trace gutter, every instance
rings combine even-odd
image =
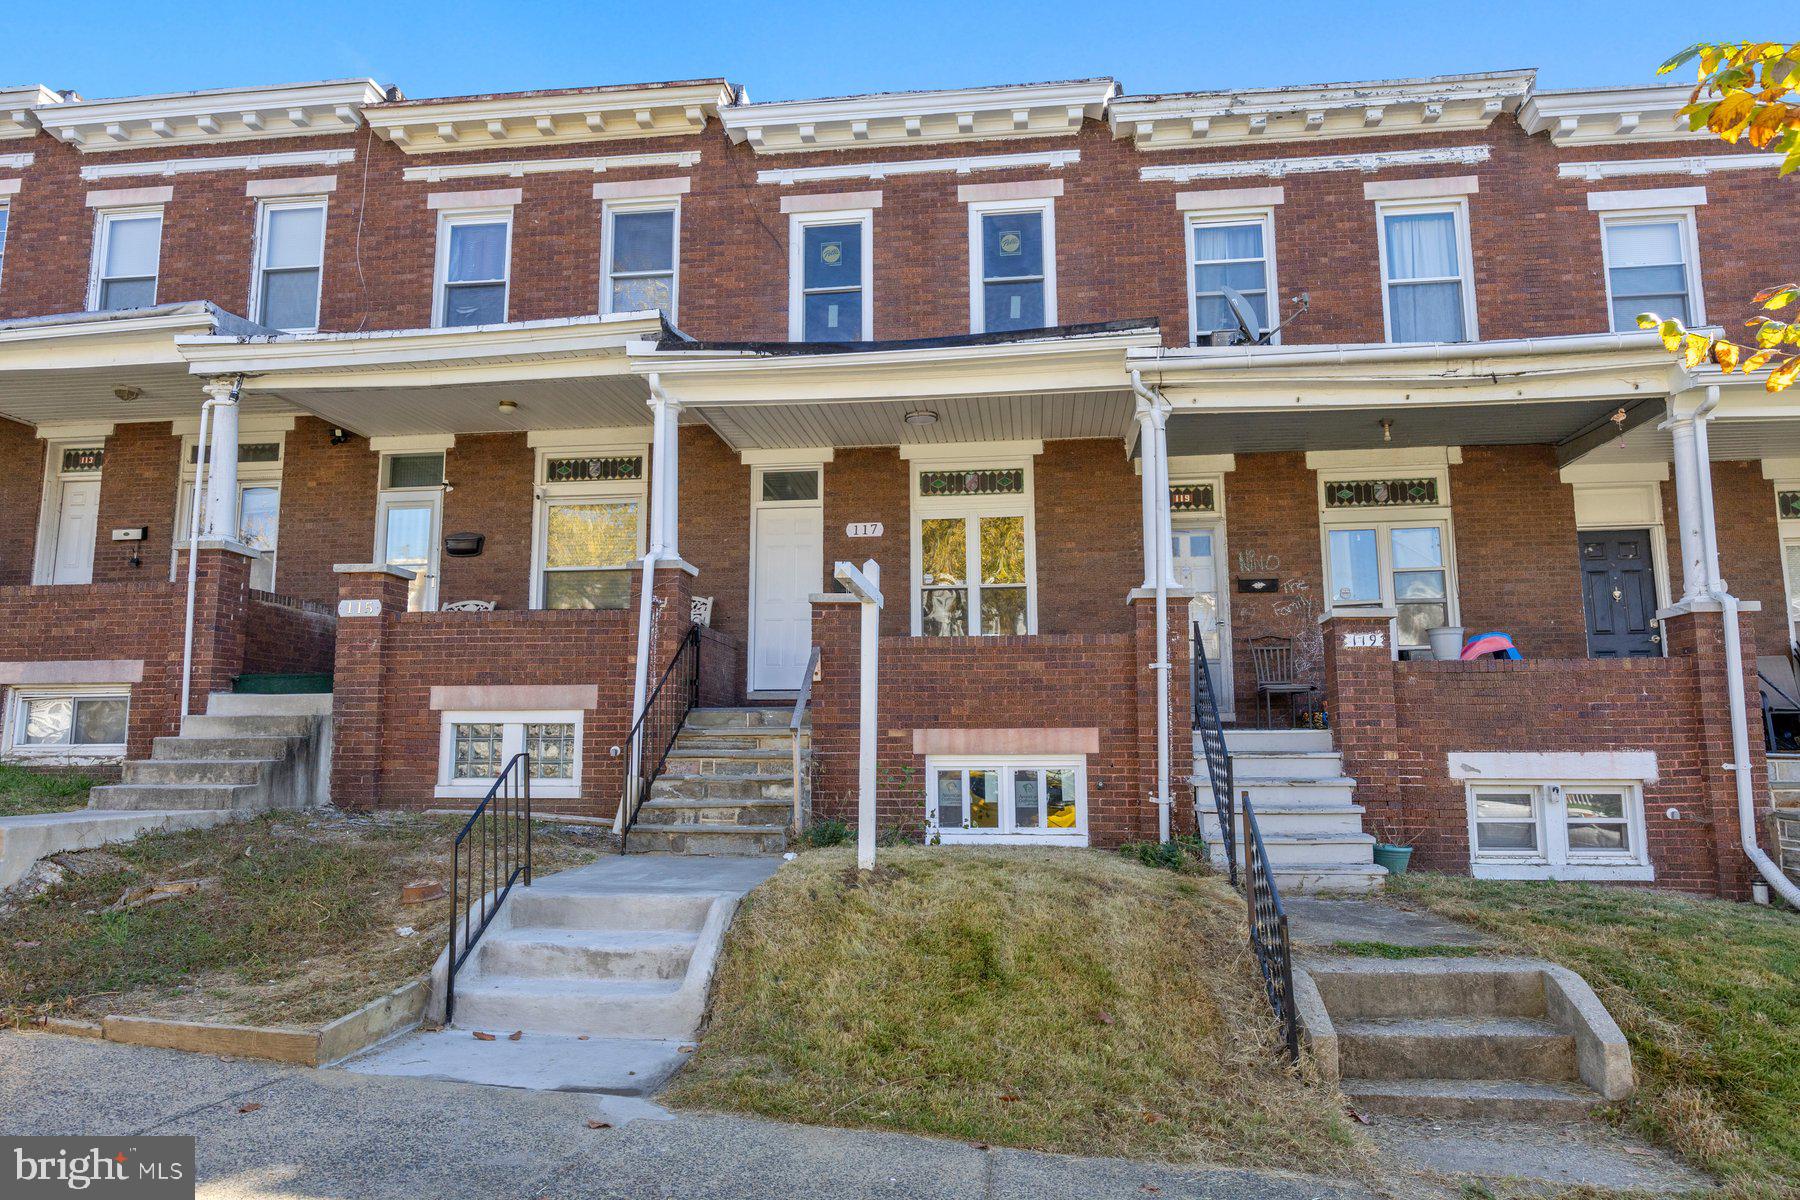
[[[1372,362],[1439,362],[1449,365],[1492,359],[1589,352],[1662,351],[1660,336],[1652,331],[1481,342],[1412,344],[1398,345],[1378,343],[1268,347],[1242,346],[1171,351],[1159,350],[1144,354],[1160,368],[1199,371],[1275,365],[1353,365]]]
[[[1156,546],[1149,557],[1154,565],[1156,653],[1149,667],[1156,675],[1157,744],[1157,788],[1153,803],[1157,804],[1159,841],[1167,843],[1172,835],[1170,783],[1170,727],[1168,706],[1171,668],[1168,651],[1168,585],[1171,529],[1166,504],[1168,492],[1165,416],[1169,403],[1158,393],[1143,384],[1139,370],[1129,372],[1132,391],[1138,399],[1151,407],[1154,418],[1143,427],[1151,445],[1140,447],[1144,472],[1154,474],[1154,516],[1151,526]]]

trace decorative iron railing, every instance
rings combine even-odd
[[[1200,627],[1196,623],[1193,630],[1192,681],[1193,728],[1199,735],[1206,758],[1208,774],[1225,857],[1232,886],[1237,886],[1238,880],[1235,828],[1233,813],[1233,771],[1231,757],[1225,740],[1213,678]]]
[[[820,647],[813,645],[792,712],[789,725],[792,757],[792,831],[797,835],[803,830],[805,818],[803,786],[808,782],[803,777],[803,766],[801,744],[813,682],[821,657]]]
[[[690,712],[698,706],[700,687],[700,627],[691,626],[647,697],[642,714],[634,725],[625,747],[626,775],[621,803],[625,818],[619,825],[620,853],[625,853],[629,835],[652,786],[664,769],[668,755]]]
[[[1242,817],[1242,841],[1245,848],[1244,887],[1248,913],[1249,939],[1268,999],[1279,1022],[1284,1044],[1290,1059],[1297,1060],[1299,1052],[1298,1019],[1294,995],[1289,925],[1252,804],[1247,794],[1239,800]]]
[[[518,880],[529,888],[532,878],[530,756],[526,752],[514,755],[454,839],[450,888],[451,924],[449,939],[445,1023],[453,1017],[455,977]]]

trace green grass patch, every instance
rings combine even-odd
[[[38,814],[72,810],[85,807],[90,789],[101,781],[83,773],[45,773],[14,765],[0,764],[0,817]]]
[[[1114,852],[921,846],[887,851],[873,874],[861,875],[847,849],[804,854],[748,896],[729,934],[702,1043],[666,1098],[681,1106],[742,1112],[807,1123],[877,1128],[1047,1150],[1321,1170],[1353,1171],[1366,1155],[1332,1092],[1279,1057],[1276,1029],[1244,942],[1242,900],[1216,879],[1149,868]]]
[[[1595,989],[1630,1040],[1641,1091],[1623,1110],[1627,1124],[1719,1176],[1731,1194],[1749,1197],[1800,1197],[1800,919],[1790,913],[1673,893],[1579,884],[1508,883],[1411,873],[1388,880],[1388,896],[1495,932],[1514,945],[1578,971]]]
[[[1374,957],[1395,960],[1419,958],[1455,957],[1475,956],[1483,952],[1481,948],[1462,945],[1436,945],[1412,946],[1373,941],[1340,941],[1329,944],[1329,952],[1358,957]]]
[[[448,900],[410,907],[399,902],[401,886],[420,878],[448,883],[450,843],[459,821],[444,818],[285,814],[203,830],[157,835],[102,849],[55,856],[65,879],[0,916],[0,1019],[16,1023],[47,1014],[82,1016],[131,1013],[266,1025],[310,1025],[339,1017],[423,971],[442,948],[448,925]],[[599,831],[539,825],[533,836],[537,874],[591,858],[603,848]],[[202,881],[192,892],[139,907],[117,907],[135,888],[186,880]]]

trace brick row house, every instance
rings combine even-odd
[[[1776,158],[1684,132],[1680,86],[1543,91],[1529,71],[1250,91],[1131,96],[1110,79],[757,104],[724,79],[415,100],[366,79],[95,101],[41,87],[0,90],[0,588],[6,758],[136,760],[234,680],[330,676],[335,803],[420,809],[469,806],[512,753],[531,752],[538,807],[613,817],[626,790],[632,724],[680,655],[696,655],[702,706],[809,703],[812,811],[855,814],[865,653],[878,664],[874,762],[881,824],[934,840],[1109,845],[1192,829],[1212,806],[1190,743],[1198,651],[1228,725],[1310,725],[1313,741],[1239,743],[1279,767],[1263,804],[1272,837],[1314,885],[1368,886],[1375,836],[1414,846],[1416,865],[1501,877],[1618,880],[1745,896],[1758,876],[1743,836],[1771,803],[1758,664],[1788,655],[1800,586],[1800,418],[1757,380],[1680,367],[1634,317],[1725,318],[1800,260],[1800,225],[1771,201]],[[1434,658],[1432,630],[1506,634],[1519,660]],[[872,643],[837,565],[874,562],[883,599]],[[1280,805],[1325,784],[1346,789],[1328,831]]]

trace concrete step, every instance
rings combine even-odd
[[[231,738],[242,737],[305,737],[312,733],[319,718],[308,715],[187,715],[182,724],[182,736]]]
[[[713,896],[705,894],[673,894],[653,892],[567,893],[542,884],[513,891],[508,901],[515,927],[538,928],[608,929],[616,932],[635,931],[699,931],[712,908]]]
[[[299,715],[329,717],[332,713],[333,698],[330,693],[280,694],[230,693],[210,693],[207,702],[207,715],[228,716],[242,716]]]
[[[519,1027],[498,1025],[484,1031],[496,1034],[492,1042],[472,1037],[468,1027],[416,1032],[341,1064],[344,1071],[547,1091],[583,1092],[643,1098],[655,1094],[690,1056],[680,1050],[694,1043],[686,1039],[605,1038],[530,1032],[514,1043],[507,1035]]]
[[[1248,791],[1252,802],[1260,813],[1272,805],[1291,804],[1345,804],[1353,802],[1356,781],[1352,777],[1340,775],[1314,778],[1262,778],[1234,779],[1234,790],[1239,796]]]
[[[1330,730],[1228,729],[1224,731],[1227,748],[1233,755],[1263,751],[1329,751],[1333,749],[1333,738]]]
[[[1387,869],[1372,864],[1318,863],[1291,862],[1277,867],[1274,872],[1277,887],[1282,895],[1334,893],[1366,893],[1379,890],[1387,877]]]
[[[750,730],[683,729],[677,736],[676,746],[689,749],[708,749],[725,751],[746,750],[781,750],[791,754],[794,736],[784,728],[764,731]],[[799,739],[803,751],[810,747],[810,734],[802,732]]]
[[[699,708],[688,713],[686,727],[722,729],[730,728],[753,729],[787,728],[792,718],[791,706],[747,706],[743,707]]]
[[[661,1038],[689,1036],[699,1013],[689,1013],[676,1002],[680,980],[626,980],[494,975],[478,972],[457,977],[454,1022],[458,1028],[489,1030],[503,1035],[514,1030],[606,1037]]]
[[[793,782],[791,771],[786,773],[704,774],[673,774],[666,772],[651,785],[647,804],[662,799],[713,799],[749,802],[766,801],[792,804]]]
[[[122,783],[95,787],[90,793],[88,808],[102,810],[234,810],[265,807],[266,790],[259,785],[235,784],[195,784],[175,783],[153,784]]]
[[[1404,1017],[1336,1021],[1343,1076],[1370,1079],[1495,1079],[1567,1082],[1577,1079],[1574,1037],[1545,1020],[1521,1017]]]
[[[1298,833],[1276,833],[1263,823],[1259,812],[1258,821],[1263,833],[1263,843],[1272,867],[1279,872],[1299,865],[1316,866],[1367,866],[1373,863],[1372,851],[1375,841],[1374,836],[1359,832],[1332,832],[1312,830]],[[1243,863],[1245,848],[1240,837],[1237,845],[1238,861]]]
[[[486,934],[477,945],[478,972],[502,976],[539,978],[582,977],[640,980],[679,980],[684,974],[698,942],[692,930],[649,930],[635,931],[534,927],[516,927]]]
[[[1546,1014],[1546,992],[1542,968],[1537,964],[1464,958],[1423,958],[1398,961],[1346,959],[1319,959],[1307,965],[1334,1020],[1374,1020],[1398,1018],[1480,1017],[1541,1019]]]
[[[677,743],[666,758],[665,773],[684,776],[699,775],[737,775],[778,772],[785,764],[791,777],[791,749],[730,749],[690,748]]]
[[[122,765],[122,782],[128,784],[240,784],[261,785],[267,783],[276,764],[269,759],[228,758],[224,759],[150,759],[127,761]]]
[[[1274,805],[1267,807],[1257,804],[1255,809],[1259,826],[1266,838],[1292,836],[1311,833],[1360,835],[1362,831],[1363,807],[1353,804],[1329,805]],[[1202,834],[1208,841],[1217,840],[1218,819],[1214,809],[1205,806],[1201,813]],[[1235,820],[1241,821],[1241,813]]]
[[[656,796],[653,789],[652,797],[639,810],[639,828],[645,823],[656,825],[715,825],[766,826],[783,823],[791,814],[792,806],[790,800],[761,798],[744,800],[706,799],[680,799]]]
[[[1259,751],[1251,753],[1232,753],[1233,781],[1240,785],[1261,781],[1284,782],[1306,779],[1344,779],[1341,757],[1337,753],[1328,751]]]
[[[230,758],[285,760],[298,748],[301,738],[280,736],[257,736],[253,737],[157,737],[152,743],[152,758],[167,760],[212,760]]]
[[[1485,1118],[1516,1121],[1553,1122],[1581,1119],[1604,1100],[1599,1095],[1581,1084],[1514,1080],[1412,1078],[1387,1080],[1344,1078],[1340,1088],[1358,1111],[1406,1117]]]
[[[631,853],[670,853],[694,855],[754,855],[783,853],[787,848],[786,825],[713,825],[670,823],[657,824],[639,822],[629,830],[626,849]]]

